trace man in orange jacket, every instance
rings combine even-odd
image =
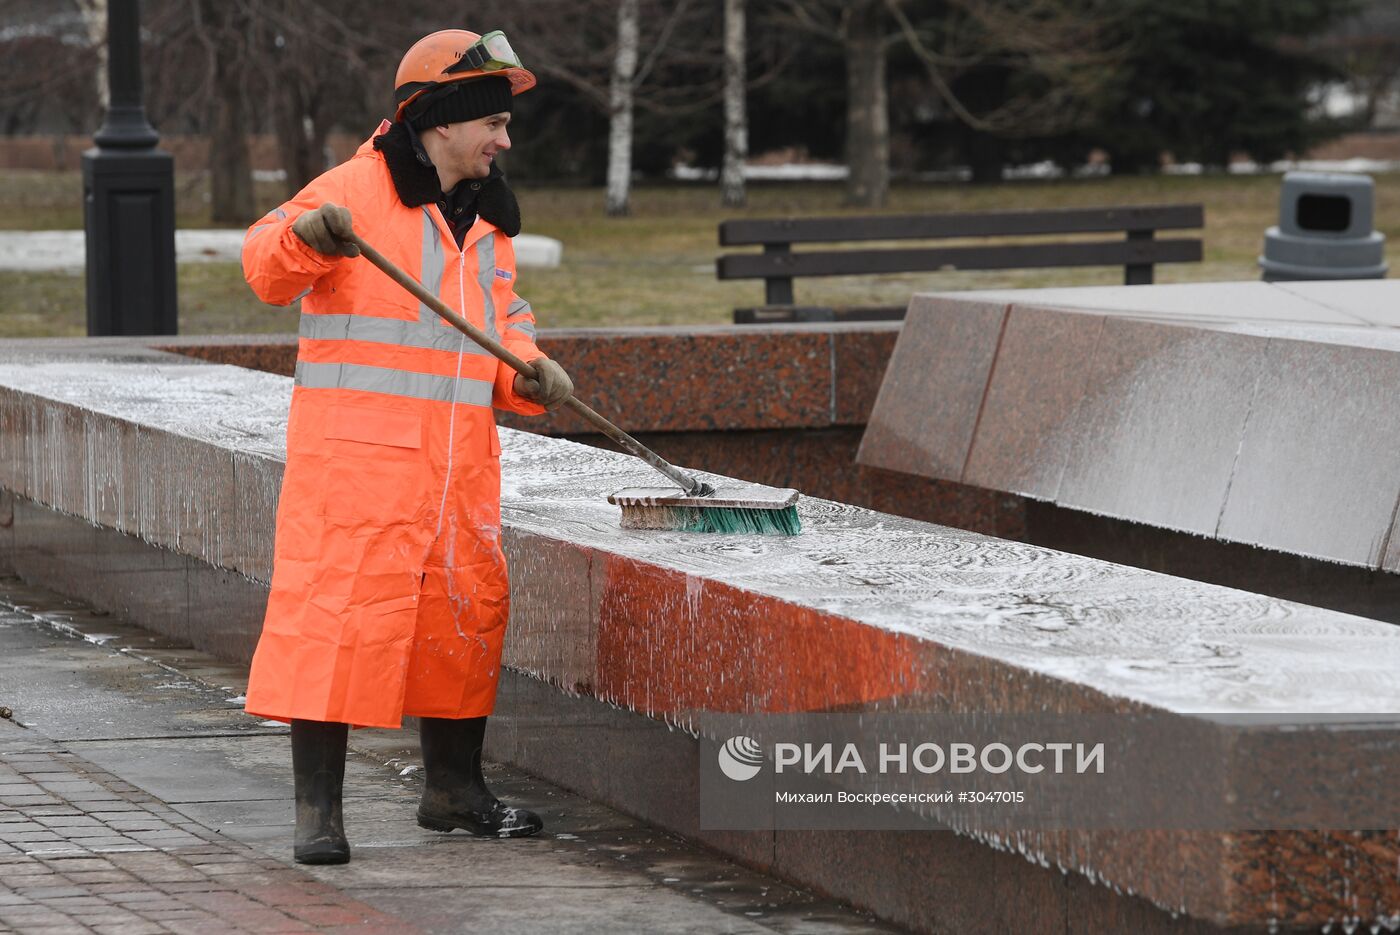
[[[426,785],[417,820],[429,829],[511,837],[536,833],[543,825],[535,813],[502,805],[485,786],[480,766],[485,724],[495,702],[508,609],[508,581],[500,542],[499,445],[492,407],[533,415],[560,404],[573,392],[568,375],[537,348],[531,306],[516,294],[512,238],[520,229],[519,207],[493,159],[508,147],[512,97],[535,85],[502,34],[445,30],[423,38],[406,53],[396,76],[396,112],[349,161],[327,172],[248,230],[243,251],[244,276],[261,299],[277,305],[302,300],[299,344],[268,610],[246,693],[248,713],[290,721],[296,796],[295,859],[307,863],[343,863],[350,858],[340,809],[348,726],[399,727],[404,715],[419,717]],[[342,237],[353,228],[478,327],[536,366],[538,379],[526,380],[478,347],[368,263]]]

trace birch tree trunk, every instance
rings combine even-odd
[[[723,206],[742,207],[746,202],[744,167],[748,151],[746,100],[746,41],[745,0],[724,0],[724,95],[725,147],[720,181]]]
[[[606,212],[612,216],[627,215],[629,208],[633,137],[634,81],[638,58],[639,34],[639,0],[618,0],[617,45],[610,85],[610,126],[607,177]]]
[[[851,11],[845,47],[847,67],[847,113],[846,158],[848,169],[847,202],[852,205],[873,208],[883,207],[889,188],[889,124],[886,79],[886,51],[883,34],[880,0],[857,0]]]
[[[99,112],[105,115],[110,99],[109,76],[108,72],[107,15],[108,0],[78,0],[78,6],[93,54],[96,92]]]

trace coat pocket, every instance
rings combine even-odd
[[[325,516],[347,522],[367,534],[376,528],[414,522],[426,505],[425,489],[431,473],[423,462],[423,420],[418,414],[392,410],[345,406],[327,411],[323,427],[326,462],[320,481]]]

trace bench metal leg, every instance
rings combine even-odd
[[[765,279],[765,305],[794,305],[794,296],[793,281],[791,277],[774,277]],[[790,254],[790,243],[770,243],[764,245],[763,254]]]
[[[1141,285],[1152,284],[1154,279],[1154,265],[1150,263],[1142,264],[1128,264],[1125,268],[1125,285]],[[1151,230],[1131,230],[1126,233],[1128,241],[1153,241],[1155,231]]]

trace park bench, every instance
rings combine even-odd
[[[721,247],[762,245],[763,253],[727,253],[716,260],[719,280],[764,278],[765,306],[735,309],[735,323],[768,323],[846,320],[896,320],[904,317],[905,306],[864,308],[800,306],[795,303],[793,281],[797,277],[975,270],[1123,265],[1126,285],[1152,284],[1155,264],[1202,261],[1201,238],[1155,239],[1158,230],[1204,227],[1204,211],[1202,205],[1179,204],[1000,212],[725,220],[718,227]],[[793,245],[861,242],[1091,234],[1124,233],[1124,239],[1040,241],[978,245],[895,247],[794,251]]]

